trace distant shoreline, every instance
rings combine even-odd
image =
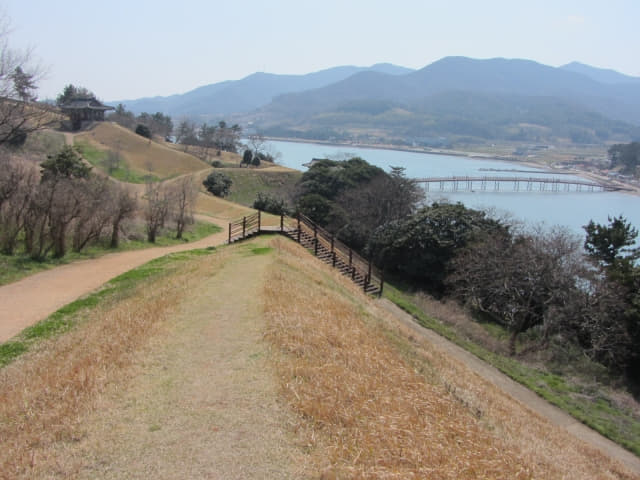
[[[360,144],[343,143],[327,141],[280,137],[263,137],[269,141],[277,141],[293,143],[324,145],[338,147],[372,149],[416,153],[431,155],[444,155],[468,158],[474,160],[492,160],[513,163],[523,166],[546,170],[544,173],[563,175],[569,174],[573,175],[601,183],[619,185],[626,189],[620,192],[638,196],[640,196],[640,189],[634,185],[609,179],[608,177],[581,170],[550,169],[548,166],[531,160],[520,160],[511,156],[489,155],[476,152],[454,151],[418,148],[406,147],[391,145],[382,145]]]
[[[505,161],[517,163],[524,165],[540,166],[534,163],[522,161],[510,156],[489,155],[476,152],[452,151],[447,150],[431,149],[426,150],[425,148],[417,147],[405,147],[393,145],[367,144],[360,144],[344,143],[328,141],[281,137],[263,137],[267,140],[296,143],[323,145],[339,147],[347,147],[382,150],[396,151],[425,154],[430,155],[445,155],[478,159]]]

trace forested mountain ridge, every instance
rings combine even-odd
[[[257,114],[255,119],[267,133],[294,136],[297,131],[310,131],[312,135],[340,136],[343,131],[383,131],[387,137],[412,141],[437,137],[469,137],[481,140],[506,140],[540,142],[568,139],[575,143],[598,143],[615,139],[623,141],[640,137],[640,83],[604,84],[586,75],[525,60],[492,59],[478,60],[461,57],[447,57],[420,70],[397,77],[373,72],[358,73],[340,82],[315,90],[281,95]]]
[[[392,76],[381,73],[365,72],[354,75],[342,81],[316,90],[282,96],[273,103],[291,102],[291,96],[295,96],[298,103],[336,105],[348,100],[367,98],[385,99],[393,101],[416,101],[446,92],[454,91],[535,97],[555,97],[561,100],[575,103],[587,109],[600,112],[614,119],[640,125],[640,84],[604,84],[596,81],[586,75],[544,65],[528,60],[514,60],[500,59],[478,60],[461,57],[447,57],[417,71],[401,76]]]
[[[251,124],[260,131],[271,136],[317,139],[386,141],[414,143],[448,142],[462,140],[468,143],[499,140],[521,142],[545,142],[568,141],[574,143],[601,144],[605,142],[626,142],[640,139],[640,79],[574,62],[558,68],[528,60],[499,58],[483,60],[460,57],[445,57],[417,71],[389,64],[379,64],[368,68],[347,66],[337,67],[305,75],[283,75],[256,73],[237,81],[228,81],[201,87],[181,95],[123,101],[131,111],[158,111],[177,117],[189,117],[197,121],[213,121],[226,116],[241,124]]]
[[[275,97],[282,94],[319,88],[338,82],[359,72],[372,71],[393,75],[403,75],[413,70],[386,63],[380,63],[370,67],[340,66],[302,75],[282,75],[258,72],[236,81],[225,81],[199,87],[183,94],[178,94],[165,97],[156,97],[131,100],[117,100],[110,103],[124,103],[127,109],[135,113],[159,111],[174,116],[189,116],[226,115],[251,111],[267,104]]]
[[[559,68],[569,71],[585,75],[601,83],[619,84],[626,83],[631,83],[640,84],[640,78],[622,74],[614,70],[594,67],[578,62],[572,62]]]

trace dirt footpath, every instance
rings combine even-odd
[[[111,254],[95,259],[79,261],[34,274],[19,281],[0,287],[0,343],[4,342],[21,332],[25,328],[45,318],[63,306],[92,291],[111,279],[149,261],[169,253],[220,245],[226,241],[228,234],[224,229],[229,220],[210,218],[208,220],[222,227],[223,231],[200,240],[169,247],[159,247]]]
[[[264,341],[263,288],[267,269],[273,260],[273,255],[236,254],[226,257],[221,253],[201,258],[199,266],[191,271],[192,283],[162,327],[138,353],[127,380],[115,382],[99,397],[92,411],[82,414],[81,428],[72,442],[61,440],[37,457],[35,461],[57,464],[54,469],[40,468],[30,472],[30,478],[117,479],[304,479],[305,453],[291,428],[295,415],[279,398],[279,380],[275,373],[268,344]]]

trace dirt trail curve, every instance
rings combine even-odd
[[[19,281],[0,287],[0,343],[7,341],[27,327],[43,319],[60,308],[99,287],[112,278],[158,257],[175,252],[220,245],[227,239],[227,231],[223,231],[197,241],[169,247],[159,247],[111,254],[95,259],[79,261],[34,274]],[[223,227],[229,222],[225,219],[207,218],[211,222]]]

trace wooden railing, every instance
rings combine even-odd
[[[260,232],[261,228],[261,213],[259,210],[257,213],[244,217],[229,224],[228,242],[231,243],[234,241],[242,239]]]
[[[365,292],[381,295],[384,285],[384,276],[373,264],[371,260],[365,259],[352,249],[339,240],[332,234],[301,213],[292,218],[281,214],[279,226],[263,226],[261,220],[261,212],[257,213],[229,223],[229,243],[260,233],[283,233],[307,248],[317,257],[336,268],[363,287]]]
[[[365,259],[348,246],[339,240],[332,234],[302,214],[297,214],[296,219],[296,240],[301,243],[301,236],[305,234],[312,239],[313,252],[315,256],[328,255],[325,260],[333,266],[341,269],[355,281],[359,281],[365,291],[376,290],[380,296],[384,285],[383,276],[370,259]]]

